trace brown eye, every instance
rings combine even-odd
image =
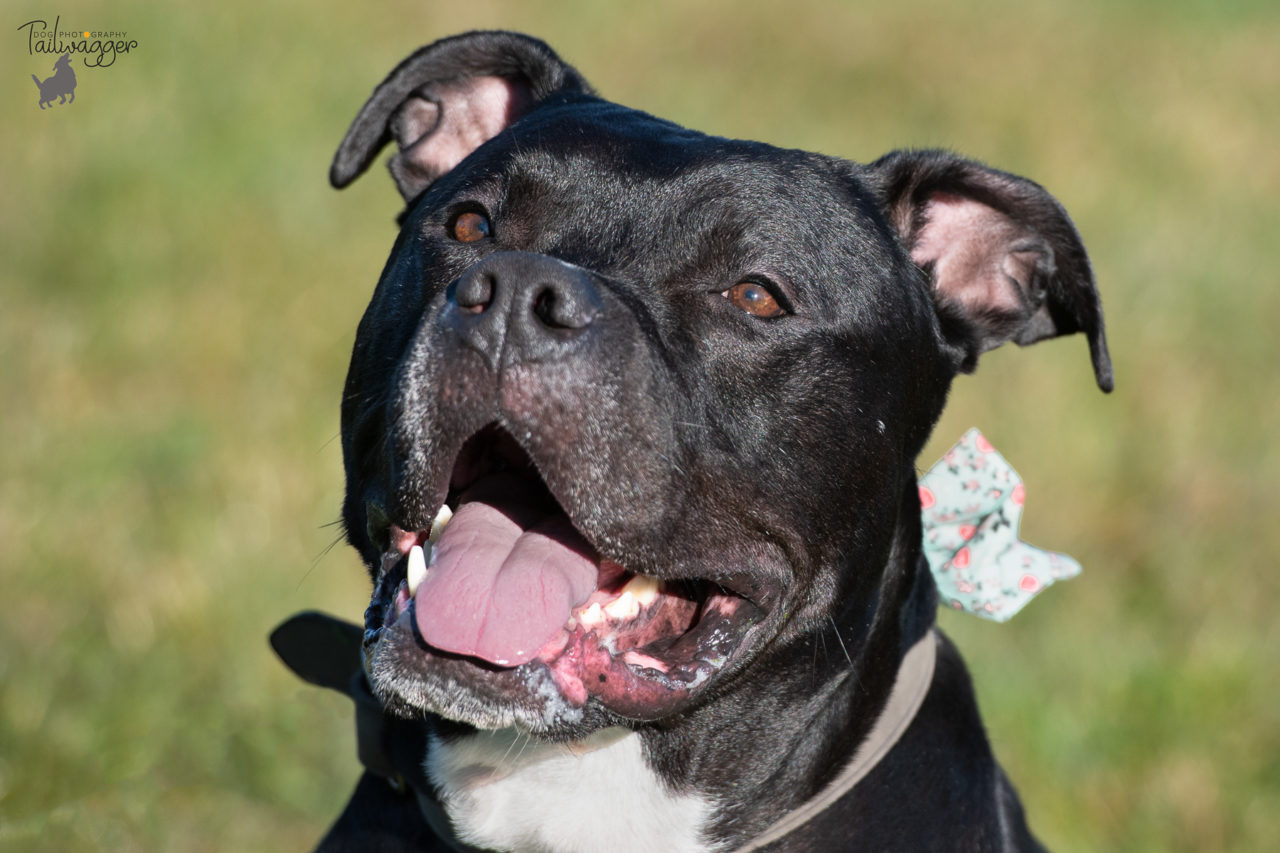
[[[451,230],[453,238],[460,242],[469,243],[477,241],[490,236],[490,225],[488,219],[482,214],[475,212],[464,212],[456,217]]]
[[[722,293],[734,306],[754,316],[764,318],[773,318],[782,315],[784,311],[775,298],[763,285],[750,281],[742,281]]]

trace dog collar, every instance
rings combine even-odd
[[[869,733],[855,752],[848,765],[817,795],[784,816],[751,841],[737,849],[734,853],[751,853],[783,839],[803,826],[841,799],[871,772],[896,744],[915,718],[932,682],[936,663],[938,638],[935,631],[930,630],[908,650],[900,666],[888,700]]]

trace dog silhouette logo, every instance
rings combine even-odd
[[[71,53],[65,53],[54,63],[54,74],[42,82],[35,74],[31,75],[40,92],[39,105],[43,110],[57,98],[59,104],[74,102],[75,97],[74,93],[77,83],[76,77],[71,64]],[[66,100],[69,94],[70,101]]]

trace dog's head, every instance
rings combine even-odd
[[[575,737],[602,725],[667,718],[728,691],[747,666],[787,670],[789,649],[830,623],[857,647],[875,625],[897,625],[919,562],[919,508],[913,463],[942,407],[950,381],[992,346],[1085,331],[1099,385],[1112,383],[1099,303],[1082,243],[1062,208],[1037,184],[942,152],[897,152],[869,165],[698,133],[598,98],[579,74],[539,41],[508,33],[473,33],[426,46],[400,64],[375,90],[337,152],[330,180],[341,188],[356,178],[391,138],[400,146],[389,167],[407,203],[397,241],[359,329],[342,406],[347,532],[375,578],[365,643],[371,682],[389,706],[411,714],[427,710],[484,728],[514,724],[549,737]],[[433,548],[425,579],[408,590],[408,556],[446,504],[455,515]]]

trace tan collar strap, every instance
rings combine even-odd
[[[914,719],[932,682],[937,656],[937,635],[931,630],[905,654],[888,700],[880,715],[844,770],[817,795],[798,808],[786,814],[761,834],[733,853],[744,853],[760,850],[792,833],[839,800],[871,772],[898,741]]]

